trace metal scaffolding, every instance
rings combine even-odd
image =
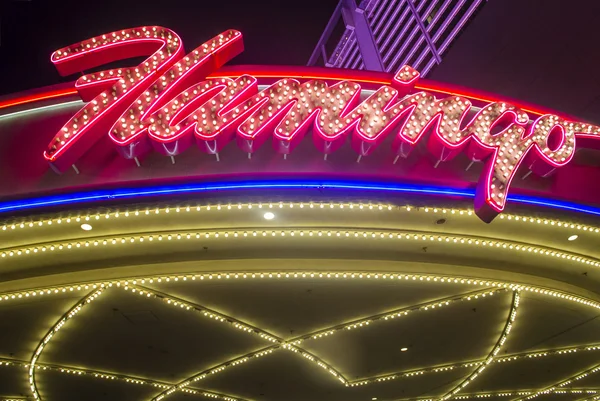
[[[441,62],[443,54],[478,8],[484,4],[485,0],[363,0],[358,6],[355,0],[340,0],[308,62],[308,66],[315,65],[321,56],[326,67],[331,67],[394,72],[407,63],[425,75],[437,64]],[[346,29],[331,55],[327,54],[326,45],[341,17]]]

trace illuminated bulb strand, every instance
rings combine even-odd
[[[80,301],[61,318],[49,331],[39,344],[31,359],[29,369],[29,385],[35,400],[41,400],[37,387],[35,378],[36,364],[44,349],[49,343],[53,337],[67,322],[78,314],[84,306],[88,305],[92,302],[103,292],[104,288],[94,290]]]
[[[2,231],[9,231],[17,229],[34,228],[55,225],[97,221],[104,219],[152,216],[158,214],[188,212],[201,212],[249,209],[258,208],[295,208],[327,211],[331,209],[343,209],[357,211],[389,211],[437,213],[461,216],[471,216],[475,213],[470,209],[451,208],[430,206],[423,206],[417,207],[408,205],[402,206],[387,204],[323,202],[287,202],[279,201],[279,202],[200,205],[182,205],[153,207],[131,210],[104,210],[82,212],[76,215],[56,215],[42,219],[36,220],[25,218],[18,220],[6,221],[2,222]],[[503,213],[498,217],[506,221],[550,226],[593,233],[600,233],[600,228],[579,223],[545,218],[538,216],[527,216]]]
[[[386,381],[420,375],[448,371],[456,369],[479,366],[485,362],[486,359],[463,362],[452,362],[447,364],[431,366],[422,368],[403,371],[392,374],[367,378],[349,382],[348,385],[354,387],[376,382]],[[501,357],[495,358],[492,363],[501,363],[510,362],[523,359],[535,359],[548,356],[557,355],[563,355],[572,354],[577,352],[596,351],[600,351],[600,344],[590,344],[590,345],[553,349],[529,352],[508,355]]]
[[[326,329],[305,335],[299,338],[293,339],[283,346],[283,349],[293,350],[327,370],[346,385],[352,387],[374,382],[380,382],[405,377],[409,377],[431,372],[439,372],[451,370],[457,367],[469,367],[481,365],[484,361],[467,362],[456,364],[452,364],[402,372],[396,374],[364,379],[348,382],[337,370],[306,351],[293,346],[299,344],[302,339],[316,339],[332,334],[332,330]],[[484,290],[449,298],[445,298],[428,303],[401,309],[352,322],[341,326],[333,326],[339,330],[362,327],[360,323],[376,321],[381,319],[385,320],[404,315],[413,310],[432,310],[438,307],[449,305],[449,303],[464,300],[470,300],[493,295],[496,292],[504,291],[507,289],[497,289],[492,291]],[[175,307],[199,311],[204,314],[206,312],[205,308],[173,296],[136,285],[135,279],[132,286],[123,288],[144,297],[157,297]],[[209,317],[217,321],[226,322],[239,329],[248,332],[255,329],[254,333],[270,341],[282,343],[283,340],[259,328],[252,327],[230,316],[209,310]],[[555,350],[557,354],[575,352],[575,348]],[[584,349],[595,349],[595,346],[578,347]],[[530,355],[536,357],[541,353],[538,352]]]
[[[367,384],[383,382],[393,380],[418,376],[431,373],[435,373],[453,370],[456,369],[480,366],[485,361],[471,361],[469,362],[455,362],[447,364],[408,370],[385,375],[371,377],[357,380],[347,383],[347,386],[352,387],[362,386]]]
[[[26,256],[43,252],[59,252],[65,250],[74,250],[100,246],[119,246],[126,243],[139,244],[146,241],[181,240],[218,238],[222,239],[233,238],[243,239],[249,237],[332,237],[370,239],[419,241],[447,243],[464,246],[475,246],[500,249],[509,252],[536,254],[547,257],[560,258],[574,262],[596,267],[600,267],[600,260],[552,248],[544,247],[526,243],[507,241],[490,238],[461,235],[449,235],[432,232],[388,230],[377,231],[345,229],[341,230],[334,228],[321,227],[316,229],[310,229],[292,230],[288,228],[280,229],[269,229],[215,231],[195,231],[167,232],[141,235],[137,234],[130,234],[114,237],[89,237],[71,241],[40,243],[33,246],[6,248],[0,253],[0,258],[8,258],[20,256]]]
[[[533,394],[538,390],[529,390],[531,391],[519,390],[521,391],[497,392],[488,392],[459,395],[455,397],[456,400],[471,399],[477,399],[495,397],[527,396]],[[570,389],[566,390],[558,390],[553,392],[553,394],[596,394],[600,393],[600,390],[586,389]]]
[[[281,338],[264,330],[241,321],[240,320],[179,298],[144,287],[135,284],[135,279],[132,287],[125,286],[124,289],[129,290],[143,297],[154,297],[163,299],[167,304],[184,309],[197,311],[208,317],[217,321],[228,323],[233,327],[245,332],[257,335],[268,341],[276,343],[283,347],[269,350],[269,353],[276,349],[285,349],[299,354],[325,370],[346,385],[347,381],[340,372],[317,356],[301,348],[286,342]],[[248,356],[231,361],[227,361],[215,368],[211,369],[210,373],[214,374],[219,372],[229,365],[233,366],[249,361]],[[173,393],[171,389],[158,396],[162,399]],[[177,388],[185,390],[180,383]],[[258,356],[266,355],[266,353],[262,353]],[[186,382],[194,378],[183,380]],[[202,372],[200,376],[204,377]]]
[[[274,351],[279,348],[279,345],[272,345],[249,353],[233,359],[214,366],[199,373],[173,386],[154,397],[151,399],[154,400],[159,401],[167,397],[177,391],[182,391],[189,387],[193,383],[204,379],[209,376],[219,373],[228,368],[231,367],[246,363],[254,359],[263,357],[270,354]]]
[[[504,288],[489,290],[482,290],[450,297],[441,298],[430,302],[397,309],[387,312],[378,314],[361,319],[354,320],[343,324],[334,326],[307,334],[298,337],[290,341],[290,343],[299,344],[304,340],[313,339],[318,339],[332,335],[339,331],[346,330],[351,330],[366,327],[374,323],[378,323],[388,321],[405,316],[412,312],[433,310],[442,308],[456,302],[463,301],[468,301],[484,297],[493,295],[494,293],[506,291]]]
[[[536,390],[511,390],[513,391],[497,392],[486,392],[458,395],[453,398],[457,400],[468,399],[475,399],[495,397],[502,397],[519,396],[532,394]],[[432,398],[420,397],[414,398],[407,398],[394,400],[397,401],[436,401]]]
[[[496,392],[482,393],[478,393],[459,395],[453,398],[457,400],[470,399],[475,399],[495,397],[502,397],[519,396],[532,394],[535,391],[514,391],[510,392]]]
[[[574,382],[581,380],[590,375],[600,371],[600,363],[594,367],[586,370],[575,375],[571,377],[546,388],[538,391],[533,394],[518,399],[518,401],[523,401],[532,399],[538,397],[538,396],[555,392],[558,390],[562,390],[564,387],[569,385]]]
[[[95,370],[83,368],[51,364],[45,364],[39,363],[35,366],[37,371],[43,371],[47,370],[77,376],[82,376],[113,381],[121,381],[126,383],[150,386],[157,388],[170,388],[173,384],[141,378],[129,376],[116,373]],[[234,397],[225,394],[217,393],[202,389],[194,388],[188,388],[181,391],[191,394],[220,399],[227,401],[244,401],[244,399]],[[29,369],[29,362],[14,359],[0,358],[0,366],[14,366]]]
[[[470,375],[460,384],[451,391],[442,397],[441,400],[448,400],[456,395],[471,383],[492,363],[508,337],[514,323],[519,305],[520,296],[519,291],[514,291],[513,300],[508,318],[506,324],[498,341],[484,362]]]
[[[488,288],[493,287],[530,292],[563,300],[587,306],[596,309],[600,309],[600,303],[593,300],[553,289],[520,283],[461,276],[451,276],[436,274],[402,274],[386,272],[340,271],[269,271],[231,272],[223,271],[221,272],[206,272],[194,274],[159,275],[144,277],[133,277],[97,282],[75,283],[62,286],[35,288],[21,291],[0,293],[0,301],[16,300],[33,296],[43,296],[63,293],[67,291],[95,288],[103,286],[110,287],[118,284],[124,286],[131,284],[135,281],[142,284],[158,282],[208,280],[245,280],[266,279],[271,280],[316,278],[328,280],[347,280],[356,281],[360,280],[413,281],[424,281],[451,284],[465,284]]]
[[[496,363],[500,363],[512,361],[525,358],[540,358],[553,355],[562,355],[575,353],[583,351],[596,351],[600,350],[600,344],[592,344],[583,346],[569,347],[546,350],[514,354],[496,358],[495,361]]]
[[[334,368],[329,364],[324,361],[315,355],[297,346],[287,343],[282,346],[282,348],[291,352],[299,354],[310,361],[317,364],[320,367],[325,370],[332,375],[342,383],[347,386],[348,382],[341,373]]]
[[[186,310],[198,312],[205,317],[215,321],[225,323],[245,333],[258,336],[263,339],[272,343],[281,344],[284,340],[262,329],[244,322],[235,318],[205,307],[169,294],[164,293],[138,285],[136,280],[133,280],[132,285],[123,287],[123,288],[144,297],[154,297],[160,299],[171,306]]]
[[[424,279],[431,281],[431,276],[419,276],[401,275],[397,276],[384,274],[380,277],[384,279],[389,278],[407,279],[411,278],[414,280],[418,278],[422,281]],[[229,274],[228,272],[222,275],[220,274],[215,275],[217,279],[221,279],[223,277],[228,278],[232,277],[236,278],[240,277],[240,273]],[[276,276],[280,278],[283,274],[279,273],[269,273],[265,274],[260,272],[259,276],[262,278],[267,277],[272,278]],[[229,363],[225,363],[216,368],[211,370],[210,373],[216,373],[224,369]],[[239,358],[231,362],[231,365],[235,365],[241,363],[246,362],[249,358]],[[299,274],[295,272],[294,276],[308,277],[307,276],[315,277],[315,273],[308,273],[304,272]],[[460,282],[471,284],[477,284],[477,280],[474,281],[470,279],[462,279]],[[366,278],[379,278],[379,274],[365,273]],[[173,281],[178,281],[180,278],[184,281],[189,277],[187,276],[175,276]],[[257,276],[255,273],[250,274],[242,273],[241,276],[245,277],[252,276],[253,278]],[[268,350],[267,352],[262,352],[252,356],[261,356],[272,352],[272,350]],[[540,292],[540,290],[534,288],[526,287],[525,290]],[[202,280],[205,275],[199,276],[189,276],[193,280],[200,276]],[[497,283],[491,282],[485,282],[486,285],[494,285]],[[209,279],[214,278],[212,274],[206,275]],[[98,283],[101,287],[105,287],[105,283]],[[165,276],[165,280],[168,282],[171,278]],[[334,276],[340,276],[340,273],[334,273]],[[434,281],[438,281],[438,277],[433,277]],[[284,273],[285,276],[290,277],[289,273]],[[436,371],[443,370],[447,370],[444,368],[442,369],[435,369]],[[323,277],[323,273],[319,273],[319,277]],[[454,278],[454,282],[459,282],[457,278]],[[353,272],[350,277],[354,278],[355,276]],[[330,372],[336,373],[331,367]],[[159,277],[157,280],[159,282],[163,279]],[[151,277],[148,282],[154,282]],[[111,281],[108,285],[109,287],[113,285]],[[324,363],[319,365],[326,368]],[[362,272],[358,274],[362,279]],[[145,279],[140,279],[141,282],[145,282]],[[96,284],[92,284],[93,288],[97,286]],[[347,273],[342,273],[345,278]],[[119,286],[122,282],[116,282]],[[446,278],[442,278],[442,283]],[[122,284],[127,285],[127,281]],[[328,277],[332,277],[329,273]],[[542,290],[543,294],[546,291]],[[590,349],[594,348],[592,345]],[[483,285],[483,282],[479,283]],[[452,281],[450,278],[449,282]],[[473,365],[478,365],[474,363]]]

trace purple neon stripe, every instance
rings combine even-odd
[[[404,29],[396,37],[395,33],[390,33],[390,35],[395,37],[394,41],[385,52],[383,56],[384,63],[387,63],[390,58],[394,53],[394,51],[401,42],[404,42],[403,46],[406,47],[409,40],[405,40],[406,36],[410,34],[408,31],[410,27],[413,23],[417,25],[416,21],[412,13],[409,13]],[[413,28],[412,34],[414,34],[414,30]]]
[[[453,30],[449,36],[444,43],[447,43],[448,39],[453,40],[457,33],[464,25],[469,17],[479,5],[481,2],[481,0],[473,0],[470,7],[467,11],[455,26]],[[452,12],[448,19],[449,21],[454,20],[459,11],[459,7],[455,7]],[[434,42],[438,40],[442,34],[442,32],[440,29],[433,37]],[[444,51],[442,50],[439,52],[441,53]]]
[[[398,21],[398,22],[390,33],[390,40],[393,36],[395,39],[392,45],[388,49],[384,57],[384,63],[390,58],[393,51],[404,37],[414,19],[416,24],[416,19],[409,6],[407,4],[407,11],[410,16],[407,20],[402,31],[396,37],[396,31],[402,21]],[[417,11],[420,11],[424,3],[425,2],[420,2],[417,8]],[[389,71],[393,65],[393,63],[388,66],[387,71]],[[404,47],[406,47],[409,41],[405,41]],[[385,51],[385,47],[386,46],[382,47],[382,52]]]
[[[481,0],[474,2],[460,20],[456,27],[450,35],[443,43],[440,48],[440,54],[444,52],[445,50],[454,39],[462,28],[466,23],[466,22],[478,7],[481,3]]]
[[[439,48],[439,54],[443,54],[445,50],[454,39],[457,35],[461,28],[463,27],[467,20],[481,3],[481,1],[477,1],[472,4],[470,8],[468,9],[466,14],[460,19],[457,25],[457,29],[453,30],[449,36]],[[422,71],[422,75],[426,75],[430,70],[433,66],[435,60],[432,59],[428,64],[424,70]]]
[[[421,75],[424,76],[430,71],[434,64],[436,64],[435,60],[436,59],[432,58],[431,59],[424,69],[421,70]]]
[[[339,66],[340,59],[344,54],[345,48],[353,33],[353,31],[346,29],[342,37],[336,46],[335,50],[331,55],[328,61],[329,64],[336,67]],[[347,39],[343,39],[347,37]]]
[[[384,14],[382,18],[377,21],[372,31],[375,38],[379,33],[381,28],[384,22],[388,23],[385,25],[389,25],[389,22],[394,19],[394,18],[401,6],[406,0],[391,0],[391,4],[387,7]],[[392,10],[396,10],[391,18],[389,15]]]
[[[355,58],[360,53],[358,44],[356,40],[357,39],[355,39],[349,48],[348,51],[347,55],[344,60],[344,64],[341,66],[344,68],[348,68]]]
[[[433,30],[433,29],[449,5],[451,1],[447,0],[440,9],[432,21],[429,25],[427,30],[429,31]],[[418,67],[423,61],[428,52],[425,49],[415,63],[414,68],[418,70]],[[447,18],[438,29],[441,30],[445,30],[450,22]],[[461,0],[455,7],[461,8],[466,0]],[[432,41],[435,47],[435,41],[432,37]],[[441,52],[437,54],[441,56]]]
[[[404,0],[399,3],[397,8],[396,8],[392,17],[387,20],[385,25],[383,29],[378,32],[374,33],[377,42],[379,45],[384,38],[385,40],[381,47],[382,51],[387,44],[388,44],[391,39],[391,35],[384,35],[388,31],[393,21],[395,21],[399,13],[403,10],[403,12],[398,19],[391,32],[397,31],[399,26],[406,16],[410,11],[410,7],[406,4],[408,0]]]
[[[387,19],[387,16],[394,4],[394,3],[399,0],[383,0],[382,4],[379,6],[380,10],[379,13],[376,18],[372,18],[369,20],[369,24],[372,28],[373,25],[378,25],[380,24]]]
[[[451,23],[456,15],[463,7],[466,0],[460,0],[452,9],[449,16],[441,24],[441,25],[433,35],[434,40],[437,40],[440,36],[447,28]],[[450,2],[449,0],[444,9],[440,11],[436,17],[441,17],[441,16]],[[436,26],[432,23],[432,27]]]
[[[399,59],[406,50],[417,33],[420,30],[416,19],[412,18],[411,22],[415,21],[414,22],[415,26],[404,41],[402,46],[395,52],[391,49],[386,56],[387,60],[394,54],[395,54],[391,61],[389,61],[389,67],[387,71],[390,71],[394,65],[398,62]]]
[[[420,67],[420,66],[423,61],[423,59],[430,54],[431,50],[431,49],[428,45],[421,53],[420,58],[412,64],[408,64],[410,65],[414,68],[419,71],[423,71]],[[431,55],[431,59],[435,61],[435,59],[432,53]]]
[[[408,39],[404,43],[400,50],[396,54],[392,60],[389,64],[388,71],[392,70],[402,56],[405,52],[413,39],[413,38],[418,31],[420,33],[419,20],[415,19],[415,27],[412,31]],[[433,8],[436,2],[432,2],[425,12],[425,16],[429,14]],[[420,19],[419,9],[417,9],[417,18]],[[387,54],[391,55],[391,52]]]
[[[374,10],[374,14],[372,14],[372,21],[373,21],[377,20],[380,14],[384,8],[382,5],[380,5],[381,0],[379,0],[377,4],[373,9]]]
[[[361,62],[362,58],[362,54],[358,51],[355,58],[353,57],[351,60],[351,64],[349,68],[352,69],[356,69],[359,63]],[[357,43],[357,49],[360,50],[360,48]]]
[[[343,67],[345,63],[349,62],[348,61],[348,58],[351,53],[353,49],[353,45],[355,44],[356,40],[355,32],[353,30],[349,30],[350,32],[349,37],[344,46],[341,53],[340,54],[340,59],[338,64],[336,65],[339,67]]]
[[[354,56],[354,55],[358,48],[357,45],[355,48],[353,42],[350,42],[345,50],[343,57],[340,61],[339,67],[342,68],[348,68],[349,63],[350,63]]]
[[[371,18],[372,21],[372,19],[375,8],[378,6],[379,0],[370,0],[367,5],[364,9],[368,19]]]
[[[380,47],[382,55],[387,49],[388,51],[396,46],[399,39],[397,38],[404,36],[411,22],[412,14],[408,5],[404,4],[404,11],[396,23],[389,32],[386,36],[384,43]],[[388,32],[388,26],[392,23],[389,20],[388,24],[382,32],[383,33]],[[396,35],[402,24],[403,29],[398,35]],[[388,46],[393,38],[395,40],[389,49]],[[409,17],[404,23],[404,21],[407,16]]]
[[[425,35],[423,34],[407,56],[406,56],[400,64],[400,66],[407,64],[409,61],[413,56],[421,45],[423,41],[424,39],[425,41]],[[426,16],[430,14],[437,3],[436,1],[433,1],[425,12],[424,15]],[[423,19],[422,15],[418,15],[419,19],[422,23]],[[433,41],[432,39],[432,43],[433,45]],[[391,64],[394,65],[395,63]]]

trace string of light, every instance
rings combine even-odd
[[[203,205],[198,204],[192,205],[187,204],[129,209],[112,209],[105,208],[72,214],[55,214],[43,218],[25,217],[17,219],[5,220],[1,225],[2,231],[50,226],[65,225],[104,219],[130,218],[182,212],[202,212],[250,209],[296,208],[326,211],[332,209],[344,209],[356,211],[393,211],[419,213],[429,213],[460,216],[474,216],[474,210],[466,208],[452,208],[432,206],[421,206],[367,203],[339,202],[287,202],[280,201],[276,202],[243,203]],[[516,214],[502,213],[498,219],[513,223],[524,223],[547,226],[593,233],[600,233],[600,227],[580,223],[548,218],[539,216],[529,216]]]
[[[565,251],[519,242],[456,234],[442,234],[434,232],[393,230],[361,230],[320,227],[312,229],[308,228],[292,229],[287,227],[281,228],[210,231],[197,230],[172,232],[173,231],[113,236],[90,237],[71,241],[50,242],[29,246],[4,249],[0,254],[1,259],[16,257],[32,256],[39,253],[52,252],[60,253],[77,251],[95,247],[110,247],[126,245],[144,245],[144,243],[153,242],[154,246],[162,241],[182,240],[229,239],[250,239],[254,237],[265,237],[272,238],[289,237],[309,239],[313,237],[371,240],[400,240],[431,243],[448,243],[456,246],[493,248],[500,251],[514,253],[524,253],[541,257],[561,259],[575,263],[596,267],[600,267],[600,260]]]
[[[447,400],[453,397],[474,381],[494,360],[496,356],[501,349],[508,337],[510,333],[516,317],[519,306],[520,298],[519,291],[514,291],[513,300],[508,318],[506,324],[498,341],[483,363],[461,383],[441,398],[441,400]]]

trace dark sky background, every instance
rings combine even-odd
[[[0,95],[71,80],[75,77],[61,78],[49,60],[50,54],[58,48],[101,34],[120,29],[155,24],[170,28],[181,36],[186,50],[191,50],[220,32],[231,28],[240,30],[244,34],[245,51],[229,64],[282,64],[305,65],[337,4],[337,0],[303,0],[299,1],[279,0],[215,0],[211,1],[199,0],[76,0],[1,0],[1,27],[0,60],[1,69]]]
[[[272,64],[305,65],[336,5],[338,0],[212,0],[76,0],[0,0],[1,9],[0,80],[0,95],[73,80],[77,77],[60,77],[49,60],[50,54],[58,48],[101,34],[125,28],[155,24],[171,28],[182,37],[186,50],[191,50],[218,33],[231,28],[239,29],[244,35],[245,51],[228,64]],[[488,0],[444,55],[442,64],[434,68],[428,78],[474,88],[549,107],[600,124],[600,0]]]

